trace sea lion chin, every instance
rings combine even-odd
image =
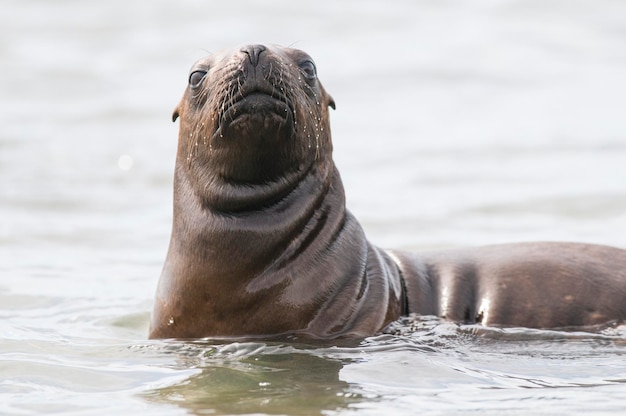
[[[173,114],[174,121],[181,120],[174,178],[174,218],[169,248],[157,290],[149,337],[154,338],[232,337],[294,335],[315,338],[358,338],[376,334],[400,316],[412,313],[437,316],[461,322],[489,325],[547,328],[597,325],[626,319],[626,251],[612,247],[571,243],[523,243],[419,254],[382,250],[368,242],[360,225],[345,207],[344,186],[333,161],[329,111],[335,104],[318,79],[316,65],[306,52],[277,46],[251,45],[202,58],[192,66],[183,98]]]

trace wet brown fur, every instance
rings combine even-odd
[[[405,313],[435,315],[461,322],[545,328],[595,325],[622,321],[626,316],[626,251],[612,247],[567,243],[527,243],[420,254],[381,250],[368,242],[357,220],[345,209],[345,198],[340,176],[333,162],[328,108],[334,108],[334,101],[319,82],[312,59],[303,51],[287,48],[251,45],[202,58],[191,69],[191,81],[172,117],[181,121],[174,181],[174,218],[170,245],[157,290],[150,332],[150,338],[193,338],[213,336],[259,336],[293,334],[316,338],[361,337],[375,334]]]

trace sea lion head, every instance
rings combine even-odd
[[[315,63],[309,55],[297,49],[260,45],[249,45],[237,49],[224,51],[202,58],[192,66],[183,98],[173,113],[173,120],[181,119],[177,165],[186,164],[194,169],[202,182],[223,182],[248,186],[261,185],[277,181],[295,172],[307,170],[313,164],[331,160],[332,147],[327,107],[335,107],[333,99],[324,89],[318,78]]]

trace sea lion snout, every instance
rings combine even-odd
[[[223,84],[224,88],[214,91],[214,100],[222,104],[216,109],[218,116],[218,127],[223,135],[241,137],[242,130],[237,126],[243,124],[251,132],[253,137],[262,137],[264,132],[269,131],[276,137],[277,129],[283,129],[286,135],[290,136],[295,123],[294,97],[286,91],[293,91],[293,86],[287,87],[288,74],[289,68],[287,62],[276,53],[272,53],[265,45],[253,44],[240,48],[239,53],[235,52],[230,55],[222,65],[225,69],[232,65],[233,70],[222,73]],[[227,132],[232,127],[237,129],[233,132]],[[245,132],[243,136],[250,136]]]
[[[248,45],[240,49],[240,51],[247,55],[248,55],[249,61],[252,66],[254,67],[258,66],[260,54],[266,50],[266,46],[257,44],[258,45]]]

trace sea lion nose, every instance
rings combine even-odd
[[[242,48],[240,51],[248,55],[249,60],[253,67],[257,66],[259,61],[259,57],[262,52],[266,50],[266,48],[264,45],[255,45],[249,45]]]

